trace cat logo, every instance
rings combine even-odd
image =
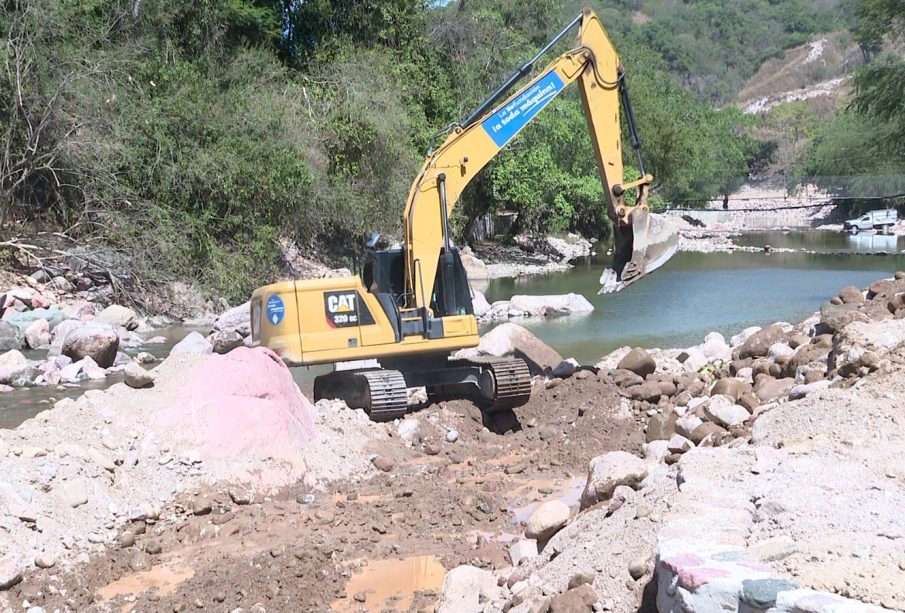
[[[358,298],[356,291],[349,292],[328,292],[324,294],[326,315],[327,323],[332,327],[341,327],[354,326],[359,324],[358,308],[357,306]]]

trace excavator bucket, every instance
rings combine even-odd
[[[600,278],[601,288],[598,293],[609,293],[621,290],[666,263],[676,253],[678,246],[678,233],[676,227],[664,217],[652,213],[645,207],[637,207],[630,214],[630,224],[616,229],[613,266],[604,270]]]

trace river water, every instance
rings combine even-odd
[[[748,326],[769,324],[775,321],[797,322],[810,316],[826,300],[847,285],[865,286],[872,281],[905,268],[905,257],[854,254],[796,253],[692,253],[680,252],[660,269],[623,291],[613,294],[597,295],[599,275],[606,263],[605,259],[587,261],[564,273],[493,280],[485,292],[489,301],[508,299],[515,294],[546,294],[581,293],[592,302],[596,310],[589,315],[564,317],[550,320],[534,319],[516,320],[566,357],[574,357],[584,363],[592,363],[610,351],[624,345],[647,347],[684,347],[699,343],[708,332],[715,330],[729,336]],[[793,241],[782,234],[765,237],[773,247],[780,247],[783,239]],[[827,236],[823,247],[836,250],[835,238]]]
[[[905,256],[865,255],[851,252],[896,252],[905,249],[905,239],[873,235],[848,236],[841,233],[813,232],[794,234],[766,233],[744,235],[735,239],[738,244],[824,251],[833,253],[679,253],[663,267],[619,294],[597,295],[599,276],[608,259],[588,259],[567,272],[493,280],[485,292],[490,301],[508,299],[515,294],[559,294],[573,292],[586,296],[596,308],[589,316],[516,320],[567,357],[574,357],[584,363],[592,363],[608,352],[623,345],[650,347],[682,347],[699,343],[711,329],[729,336],[748,326],[783,321],[798,322],[818,310],[821,303],[847,285],[864,286],[876,279],[905,268]],[[62,397],[76,397],[88,389],[102,389],[121,380],[121,376],[62,388],[50,387],[27,388],[0,395],[0,428],[14,427]],[[163,357],[172,345],[193,329],[175,327],[154,332],[168,337],[168,343],[139,348]],[[303,391],[310,394],[314,376],[328,371],[327,367],[293,368],[293,375]],[[494,325],[482,326],[483,333]]]

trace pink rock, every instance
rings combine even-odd
[[[31,302],[31,306],[33,309],[44,308],[49,308],[52,302],[46,297],[40,294],[35,293],[32,297]]]
[[[671,556],[661,559],[661,564],[674,574],[678,574],[681,569],[685,567],[703,566],[705,563],[704,559],[694,554],[687,553]]]
[[[711,580],[730,576],[730,572],[724,569],[708,567],[688,567],[680,570],[678,574],[679,584],[689,590],[693,591],[711,581]]]

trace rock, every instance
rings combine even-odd
[[[482,336],[478,348],[464,349],[456,353],[456,357],[465,358],[481,355],[490,355],[500,357],[513,357],[522,358],[527,364],[533,375],[541,374],[547,369],[551,369],[562,362],[562,357],[555,351],[522,326],[511,323],[504,323]]]
[[[529,539],[534,539],[538,541],[545,541],[567,524],[570,516],[570,509],[565,503],[559,500],[552,500],[543,503],[537,507],[528,520],[525,531],[525,536]]]
[[[27,358],[19,351],[14,349],[6,352],[0,355],[0,384],[10,384],[24,378],[30,379],[33,370]]]
[[[636,581],[642,578],[647,573],[648,565],[650,561],[650,557],[646,555],[634,558],[629,564],[628,570],[631,577]]]
[[[648,426],[646,434],[646,442],[649,443],[656,440],[669,440],[675,433],[675,425],[678,417],[674,410],[668,410],[650,417],[648,421]]]
[[[82,367],[85,361],[81,360],[80,361],[69,364],[61,368],[59,372],[59,381],[67,383],[76,383],[84,379],[82,372]]]
[[[468,279],[473,281],[476,280],[485,280],[490,278],[489,269],[485,263],[470,252],[460,251],[460,257]]]
[[[251,334],[250,307],[250,301],[227,310],[220,315],[214,322],[214,332],[235,332],[244,338]]]
[[[86,323],[70,331],[65,337],[62,344],[62,353],[76,361],[80,360],[85,357],[89,357],[101,367],[107,368],[113,365],[119,345],[119,336],[113,328],[106,324]]]
[[[727,431],[716,423],[710,422],[704,422],[692,432],[691,440],[697,445],[700,445],[703,440],[712,434],[716,439],[721,440]]]
[[[566,589],[573,589],[583,585],[593,585],[595,578],[594,573],[587,571],[581,571],[571,576]]]
[[[845,304],[835,305],[830,302],[824,302],[820,310],[821,322],[829,331],[837,331],[841,330],[849,324],[855,321],[867,322],[870,318],[864,313],[858,310],[858,304]]]
[[[593,305],[581,294],[570,293],[562,295],[514,295],[509,302],[509,310],[523,313],[534,316],[565,315],[591,313],[594,309]]]
[[[87,484],[83,478],[75,478],[67,481],[58,489],[63,502],[73,508],[76,508],[88,502],[88,491]]]
[[[474,315],[479,318],[480,318],[490,312],[491,306],[482,292],[472,289],[472,304]]]
[[[727,428],[736,425],[743,423],[750,415],[748,411],[743,407],[734,403],[732,398],[728,396],[718,395],[712,397],[709,402],[705,405],[704,410],[706,416],[713,421]]]
[[[492,572],[468,565],[464,565],[451,569],[446,575],[443,582],[440,599],[435,608],[435,613],[482,613],[487,605],[502,598],[502,590],[497,584],[497,580]]]
[[[695,373],[699,371],[708,364],[708,359],[706,355],[697,348],[692,347],[683,351],[677,356],[677,360],[682,363],[685,371]]]
[[[791,357],[795,352],[787,343],[783,342],[775,343],[768,349],[767,357],[775,359],[781,356],[787,356]]]
[[[248,505],[254,502],[254,495],[251,490],[243,487],[239,487],[230,487],[228,491],[229,496],[233,503],[237,505]]]
[[[678,418],[676,422],[676,430],[677,434],[691,440],[693,431],[704,422],[694,414],[688,414]]]
[[[829,388],[831,381],[824,379],[809,383],[796,385],[791,388],[789,395],[790,400],[796,400],[804,397],[810,393]]]
[[[597,601],[597,595],[592,585],[584,584],[576,588],[568,590],[562,594],[553,597],[550,603],[549,613],[578,613],[594,611],[593,606]]]
[[[126,385],[130,387],[138,389],[147,387],[153,384],[157,376],[154,372],[146,370],[136,362],[130,362],[124,367],[123,371]]]
[[[100,367],[90,356],[86,356],[81,361],[82,371],[87,379],[92,380],[102,380],[106,378],[107,374],[105,369]]]
[[[752,335],[762,330],[763,329],[757,326],[752,326],[745,329],[730,338],[730,345],[733,347],[739,347],[745,343]]]
[[[780,397],[787,396],[791,389],[795,384],[795,380],[791,378],[776,379],[768,376],[763,376],[758,378],[757,382],[754,387],[754,391],[757,397],[760,402],[766,402]]]
[[[12,350],[17,350],[22,348],[22,334],[19,328],[5,320],[0,321],[0,352],[4,352]]]
[[[372,464],[379,470],[383,472],[391,472],[395,466],[395,462],[391,459],[387,457],[383,456],[377,456],[372,460]]]
[[[799,587],[797,583],[784,579],[768,578],[754,580],[746,579],[742,580],[742,588],[740,598],[741,602],[754,610],[765,610],[773,608],[776,604],[777,596],[780,592],[795,590]],[[835,608],[830,608],[830,610],[835,610]]]
[[[33,322],[25,329],[24,334],[27,346],[34,350],[50,344],[51,338],[49,322],[45,319],[41,318]]]
[[[24,334],[25,329],[35,321],[39,319],[46,319],[49,323],[50,328],[53,329],[63,321],[64,317],[63,312],[58,309],[40,309],[15,313],[7,315],[4,319],[18,329],[20,334]]]
[[[669,455],[668,442],[667,440],[652,440],[642,445],[644,455],[644,459],[646,462],[656,464],[661,462]],[[618,486],[614,491],[614,496],[620,487],[627,487],[625,486]]]
[[[56,563],[56,559],[51,555],[47,553],[43,553],[38,555],[37,555],[34,562],[36,567],[43,569],[48,569],[54,567]]]
[[[456,429],[451,429],[446,432],[445,437],[446,442],[451,443],[455,443],[459,438],[459,433]]]
[[[668,440],[668,450],[673,453],[684,453],[694,447],[694,443],[688,438],[679,434],[677,434]]]
[[[746,393],[753,391],[750,384],[731,378],[725,378],[717,380],[710,391],[710,396],[723,395],[727,396],[737,402],[740,397]]]
[[[786,341],[786,334],[780,326],[776,325],[772,325],[751,335],[738,349],[738,359],[754,358],[766,356],[770,347],[776,343]]]
[[[651,403],[656,403],[662,394],[661,386],[657,382],[651,381],[646,381],[646,382],[626,389],[626,392],[635,400],[642,400]]]
[[[843,304],[859,304],[865,302],[865,298],[860,288],[853,286],[847,286],[841,290],[839,296]]]
[[[646,377],[651,374],[656,370],[656,363],[648,352],[641,348],[633,348],[619,363],[616,368],[628,370],[642,377]]]
[[[0,590],[7,590],[20,582],[22,578],[21,571],[13,557],[5,557],[0,560]]]
[[[151,568],[152,564],[150,557],[148,554],[142,551],[135,551],[129,561],[129,568],[134,572],[141,572],[149,570]]]
[[[37,283],[42,284],[48,283],[52,277],[43,269],[39,269],[28,275],[32,280]]]
[[[510,561],[513,567],[517,567],[522,560],[530,559],[538,555],[537,541],[533,539],[521,539],[511,544],[509,550],[509,555]]]
[[[182,354],[209,355],[213,353],[213,346],[199,333],[194,331],[190,333],[172,348],[171,354]]]
[[[49,284],[52,287],[63,292],[68,292],[66,293],[74,292],[76,289],[74,285],[63,276],[57,276],[52,278]]]
[[[413,444],[421,442],[422,438],[420,431],[420,423],[417,419],[411,418],[402,419],[397,427],[397,433],[405,442]]]
[[[115,326],[124,328],[127,330],[135,330],[138,326],[139,320],[136,314],[132,309],[119,305],[113,304],[104,309],[101,313],[97,315],[97,319],[101,321]]]
[[[629,388],[644,383],[644,379],[640,376],[631,371],[623,369],[618,369],[607,372],[613,384],[623,388]]]
[[[710,332],[705,337],[704,343],[698,346],[698,350],[711,362],[718,360],[725,362],[731,359],[732,350],[730,346],[726,341],[723,335],[718,332]]]
[[[565,379],[570,377],[582,367],[574,358],[570,358],[559,363],[552,371],[551,376]]]
[[[608,499],[618,485],[634,486],[647,476],[647,469],[644,462],[640,458],[623,451],[613,451],[592,459],[589,464],[589,473],[581,500],[582,509],[591,506],[599,501]]]

